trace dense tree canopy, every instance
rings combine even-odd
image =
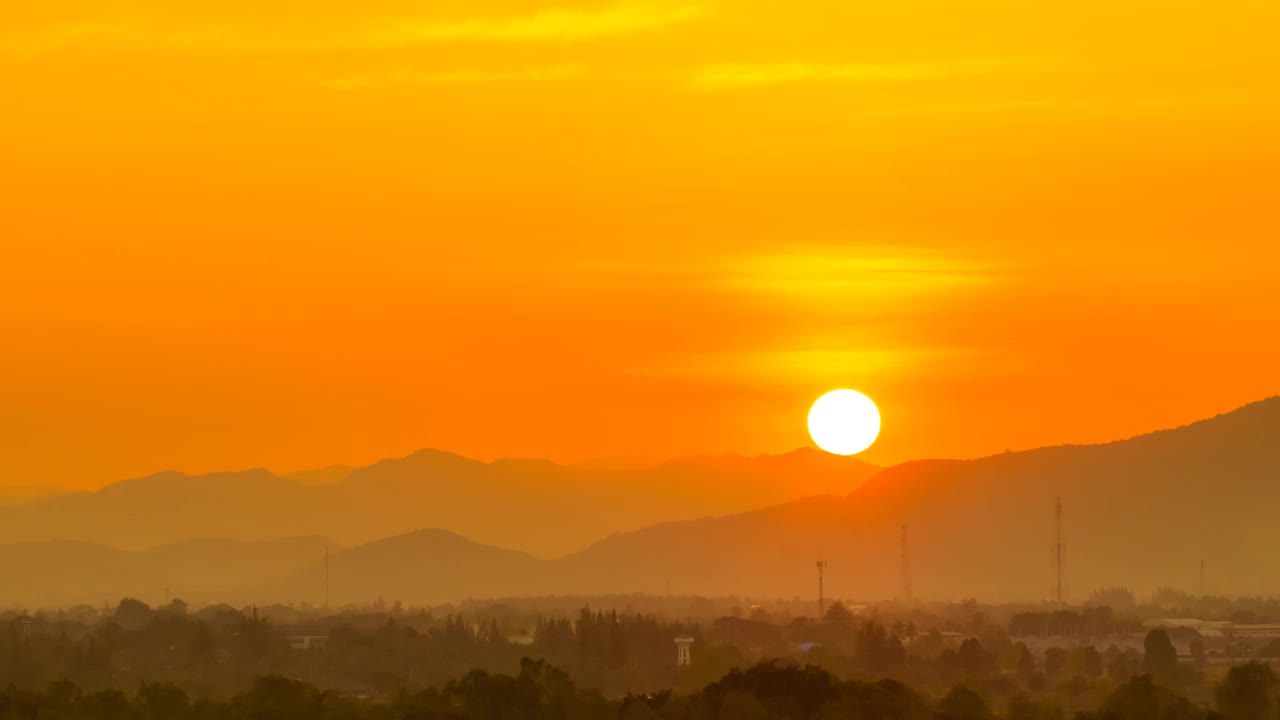
[[[297,718],[440,720],[613,720],[995,720],[1206,720],[1216,711],[1225,720],[1280,720],[1280,683],[1266,664],[1229,665],[1224,651],[1249,652],[1245,643],[1201,636],[1189,628],[1135,634],[1141,622],[1098,608],[993,614],[973,603],[955,603],[940,617],[914,607],[889,607],[886,615],[833,603],[823,618],[776,615],[740,602],[733,614],[699,622],[666,620],[657,615],[573,606],[562,611],[521,611],[519,598],[457,612],[408,611],[394,603],[334,615],[220,606],[192,610],[179,600],[156,608],[128,598],[113,608],[72,608],[62,613],[0,614],[0,720],[188,720],[289,720]],[[694,665],[676,668],[674,636],[694,637]],[[322,638],[319,646],[298,645],[298,636]],[[1041,635],[1066,628],[1080,635]],[[1173,642],[1190,648],[1180,660]]]

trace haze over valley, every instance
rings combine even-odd
[[[908,524],[917,596],[1032,601],[1050,596],[1052,513],[1056,497],[1064,501],[1071,593],[1124,583],[1139,589],[1193,585],[1203,559],[1217,591],[1260,595],[1280,591],[1277,581],[1257,571],[1280,538],[1267,509],[1280,499],[1280,399],[1272,398],[1202,422],[1103,445],[1054,447],[971,460],[919,460],[883,469],[806,448],[780,456],[693,458],[639,470],[604,470],[529,460],[482,463],[434,450],[337,473],[324,483],[304,483],[261,470],[200,476],[165,473],[114,484],[97,492],[45,499],[0,511],[0,554],[11,576],[0,605],[85,604],[120,596],[157,597],[166,590],[189,601],[324,602],[324,553],[328,547],[331,601],[345,605],[381,597],[419,605],[485,597],[633,592],[784,597],[811,592],[814,559],[830,562],[826,590],[834,597],[887,600],[900,593],[900,532]]]

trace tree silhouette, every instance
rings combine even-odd
[[[152,616],[152,610],[147,604],[132,598],[125,598],[120,601],[113,615],[114,621],[123,628],[127,630],[136,630],[145,626],[150,620]]]
[[[1064,673],[1066,669],[1069,654],[1066,649],[1059,647],[1050,647],[1045,652],[1044,670],[1047,677],[1053,680],[1059,679]]]
[[[1225,720],[1274,720],[1277,715],[1277,678],[1269,665],[1254,662],[1231,668],[1215,689],[1214,696],[1217,707]]]
[[[837,600],[831,604],[825,613],[823,618],[824,622],[835,625],[848,626],[854,622],[855,618],[853,614],[842,602]]]
[[[971,637],[965,639],[961,644],[957,652],[957,660],[961,672],[972,678],[980,678],[985,676],[990,672],[992,663],[990,658],[976,638]]]
[[[1085,675],[1091,679],[1096,679],[1102,676],[1104,669],[1102,656],[1093,645],[1085,645],[1082,651],[1081,658],[1081,668]]]
[[[189,698],[186,692],[172,683],[146,683],[139,690],[137,699],[141,715],[149,720],[176,720],[185,716],[189,708]]]
[[[1029,685],[1036,670],[1034,659],[1028,647],[1023,642],[1016,645],[1017,658],[1016,665],[1016,670],[1019,680],[1025,685]]]
[[[1115,690],[1104,702],[1100,709],[1104,718],[1119,720],[1203,720],[1204,712],[1188,700],[1170,689],[1156,684],[1150,675],[1143,675],[1133,678]]]
[[[1177,667],[1177,653],[1167,632],[1163,629],[1157,628],[1149,632],[1144,639],[1143,671],[1166,678],[1172,677]]]
[[[905,660],[905,650],[897,637],[890,635],[884,626],[877,622],[873,621],[863,624],[855,637],[854,652],[854,660],[857,665],[870,672],[883,674],[901,665]]]
[[[736,690],[726,694],[720,706],[718,717],[728,720],[771,720],[772,715],[763,703],[754,695],[748,692],[740,690]]]
[[[937,715],[946,720],[993,720],[993,714],[982,697],[964,685],[954,687],[937,705]]]
[[[773,661],[759,664],[745,671],[735,669],[720,680],[708,686],[702,693],[705,701],[719,712],[727,696],[736,692],[747,693],[755,697],[773,714],[797,719],[810,717],[818,707],[836,698],[839,693],[834,680],[828,672],[810,665],[800,666]]]
[[[1006,716],[1009,720],[1061,720],[1061,710],[1056,707],[1038,702],[1034,699],[1026,695],[1016,695],[1009,700]]]

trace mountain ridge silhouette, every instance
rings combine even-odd
[[[197,536],[262,541],[288,536],[323,535],[352,546],[422,527],[445,527],[483,543],[515,547],[547,558],[570,552],[612,531],[640,528],[671,517],[690,518],[749,509],[832,489],[851,490],[880,469],[855,458],[814,461],[809,455],[701,460],[636,469],[597,469],[534,459],[502,459],[487,463],[440,450],[424,449],[400,458],[388,458],[358,469],[323,469],[301,480],[261,468],[193,475],[170,470],[120,481],[99,489],[0,508],[0,543],[63,539],[83,540],[116,548],[138,550]]]
[[[467,597],[638,592],[773,597],[815,593],[814,560],[827,560],[827,596],[863,599],[895,597],[900,589],[900,526],[909,525],[913,580],[919,598],[1036,601],[1051,598],[1054,503],[1061,497],[1065,507],[1068,598],[1082,599],[1099,586],[1126,585],[1140,592],[1159,586],[1195,587],[1200,560],[1207,562],[1210,592],[1263,595],[1280,591],[1280,581],[1261,573],[1280,537],[1270,510],[1280,498],[1280,398],[1272,397],[1201,421],[1101,444],[1052,446],[967,460],[924,459],[885,468],[848,493],[815,495],[740,512],[658,521],[633,530],[614,529],[550,560],[509,544],[477,539],[454,528],[400,531],[332,553],[334,603],[368,601],[379,596],[408,603],[439,602]],[[321,556],[315,549],[301,563],[272,575],[234,584],[237,598],[262,602],[319,601]],[[535,488],[575,477],[562,466],[535,465],[527,480]],[[557,514],[536,518],[532,526],[552,528],[564,518]],[[459,466],[476,473],[493,464],[465,461]],[[719,466],[731,479],[738,476],[732,461]]]

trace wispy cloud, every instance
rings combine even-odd
[[[354,74],[318,79],[316,83],[338,90],[356,90],[369,88],[453,85],[488,83],[550,81],[574,77],[581,74],[582,68],[576,65],[559,65],[555,66],[518,69],[458,69],[439,71],[430,71],[403,69],[394,71]]]
[[[704,67],[695,72],[694,83],[699,86],[717,88],[734,88],[802,82],[863,82],[874,83],[914,81],[945,78],[991,71],[1012,64],[1007,61],[956,61],[936,63],[807,63],[803,62],[718,64]]]
[[[769,350],[746,349],[734,352],[692,354],[687,356],[667,358],[664,363],[634,368],[631,372],[640,375],[679,377],[708,382],[764,381],[778,383],[796,379],[807,384],[832,376],[847,376],[852,373],[875,375],[901,372],[943,362],[957,362],[963,358],[979,355],[976,351],[964,349],[892,346],[884,341],[877,341],[880,347],[838,348],[800,348]]]
[[[982,263],[948,257],[913,248],[878,247],[849,249],[817,246],[794,249],[781,253],[755,255],[732,260],[722,269],[725,284],[734,289],[802,298],[827,295],[854,297],[872,296],[882,297],[890,293],[913,294],[978,285],[990,280],[995,269]]]
[[[386,50],[425,45],[470,42],[494,43],[576,41],[657,31],[700,14],[698,6],[663,7],[637,4],[617,4],[594,9],[548,8],[527,15],[475,17],[449,20],[427,17],[386,18],[357,25],[324,23],[311,27],[286,26],[258,21],[176,21],[141,15],[88,18],[59,25],[0,33],[0,52],[22,55],[36,55],[65,50],[171,52],[309,52],[339,50]]]
[[[705,269],[705,274],[718,278],[719,290],[756,308],[757,335],[736,348],[673,354],[633,369],[639,374],[692,378],[702,382],[834,383],[853,374],[887,376],[983,360],[983,350],[965,346],[963,339],[916,336],[899,330],[935,316],[958,301],[999,281],[1000,267],[922,247],[813,245],[729,257]]]
[[[868,298],[900,300],[981,287],[1000,280],[1005,270],[1002,265],[919,246],[893,245],[891,238],[877,237],[880,243],[852,245],[820,242],[788,244],[767,252],[752,252],[690,259],[680,263],[647,262],[642,258],[606,261],[577,258],[552,266],[557,270],[572,276],[608,277],[611,283],[627,277],[660,277],[676,283],[695,283],[735,295],[757,296],[806,302],[846,299],[854,302]]]
[[[642,5],[617,5],[592,10],[559,8],[547,9],[522,17],[472,19],[459,22],[408,22],[378,31],[376,37],[388,46],[438,41],[530,41],[551,40],[572,41],[598,37],[624,35],[659,30],[697,15],[700,10],[694,6],[664,8]]]
[[[193,50],[200,51],[237,49],[254,50],[277,48],[286,43],[284,37],[247,28],[211,23],[196,25],[162,24],[148,18],[132,16],[128,17],[96,18],[0,34],[0,52],[24,56],[33,56],[71,50],[139,50],[150,51]]]

